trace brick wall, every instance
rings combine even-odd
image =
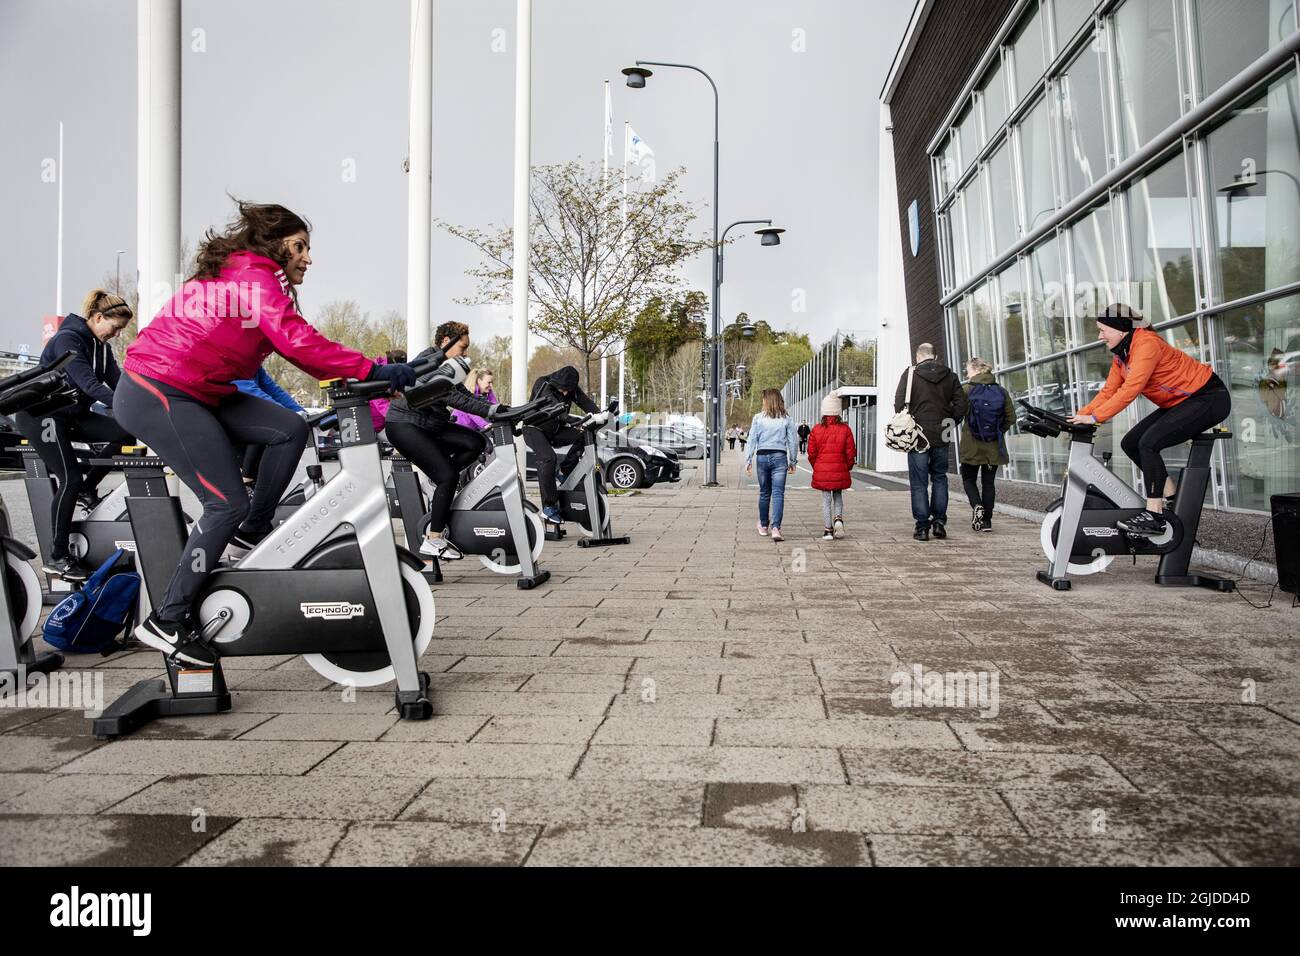
[[[925,149],[975,67],[989,42],[1013,5],[1013,0],[936,0],[890,103],[892,123],[909,330],[912,347],[929,340],[940,350],[940,360],[948,363],[940,298],[940,283],[929,162]],[[921,240],[917,256],[911,254],[907,209],[914,199],[918,201]]]

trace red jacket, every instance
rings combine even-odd
[[[370,359],[323,336],[297,313],[285,274],[273,260],[244,250],[231,255],[216,278],[187,281],[127,349],[124,369],[171,385],[209,405],[236,391],[233,381],[253,378],[261,364],[274,351],[305,372],[319,378],[349,377],[365,380],[373,364]]]
[[[825,418],[813,428],[808,440],[807,457],[813,468],[812,488],[827,491],[842,490],[851,487],[851,470],[856,460],[856,446],[852,431],[848,425],[836,418]]]

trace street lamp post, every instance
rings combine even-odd
[[[717,299],[719,279],[719,259],[717,255],[719,236],[719,99],[716,85],[707,72],[693,65],[654,61],[636,60],[634,66],[621,70],[627,79],[627,86],[634,89],[644,88],[646,79],[654,74],[644,66],[656,66],[694,70],[704,76],[709,82],[714,94],[713,187],[713,244],[715,252],[712,263],[711,330],[714,337],[720,333],[720,316]],[[706,486],[717,486],[717,464],[720,448],[716,427],[718,421],[720,372],[716,342],[710,356],[710,391],[712,407],[709,413],[710,448]]]
[[[121,295],[120,273],[120,257],[127,251],[120,249],[115,251],[116,253],[116,281],[115,292],[119,295]]]

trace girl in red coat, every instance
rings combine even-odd
[[[843,509],[843,490],[851,487],[851,470],[856,461],[856,447],[852,430],[840,419],[841,401],[837,392],[831,392],[822,402],[820,422],[814,427],[809,437],[807,455],[813,469],[812,488],[823,491],[824,541],[844,537]]]

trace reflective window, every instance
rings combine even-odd
[[[1197,41],[1200,60],[1200,98],[1207,96],[1296,29],[1295,10],[1290,0],[1194,0]]]
[[[1131,484],[1135,478],[1134,469],[1130,459],[1124,454],[1120,443],[1134,417],[1132,406],[1100,426],[1094,437],[1094,455],[1112,454],[1110,465],[1115,473]],[[1078,353],[1077,359],[1082,371],[1077,390],[1077,407],[1082,407],[1093,399],[1103,388],[1113,364],[1113,355],[1103,344],[1099,343]]]
[[[1061,275],[1058,240],[1054,237],[1036,247],[1029,257],[1031,291],[1031,325],[1035,354],[1039,357],[1066,349],[1065,318],[1065,298]]]
[[[970,274],[968,266],[965,247],[966,221],[963,204],[959,195],[953,202],[950,208],[949,221],[950,230],[952,235],[952,262],[955,284],[960,285],[965,282]]]
[[[1121,298],[1155,324],[1194,310],[1196,305],[1193,259],[1192,206],[1188,199],[1183,155],[1179,153],[1134,184],[1127,192],[1132,262],[1131,275],[1137,288],[1130,287]]]
[[[1037,88],[1046,65],[1041,25],[1042,18],[1035,3],[1032,14],[1025,20],[1014,34],[1011,44],[1016,82],[1017,102],[1021,101]]]
[[[974,111],[968,107],[961,115],[956,126],[956,131],[960,154],[960,169],[964,171],[969,167],[979,152],[981,145]]]
[[[1005,477],[1023,481],[1037,481],[1034,448],[1034,436],[1027,433],[1020,433],[1019,428],[1013,428],[1005,437],[1009,460]],[[1020,369],[1009,373],[1004,373],[998,376],[999,384],[1009,392],[1014,400],[1021,399],[1030,400],[1028,369]],[[1017,405],[1017,412],[1021,411]]]
[[[986,282],[977,286],[972,296],[972,354],[994,365],[996,361],[994,346],[993,319],[991,303],[993,298],[990,284]],[[959,368],[960,377],[964,377],[964,362]]]
[[[1009,145],[1005,141],[990,155],[989,172],[992,195],[992,220],[994,236],[994,252],[999,253],[1011,246],[1018,238],[1015,189]]]
[[[1101,178],[1107,172],[1107,159],[1103,88],[1104,64],[1101,45],[1094,36],[1093,42],[1087,45],[1057,80],[1053,100],[1063,133],[1067,199],[1076,196]]]
[[[1024,177],[1026,220],[1026,233],[1031,232],[1049,217],[1056,207],[1051,176],[1052,161],[1049,147],[1048,110],[1045,100],[1041,100],[1019,125],[1019,133],[1022,169]]]
[[[1004,77],[1000,59],[996,58],[980,89],[985,118],[986,132],[991,135],[1005,122],[1009,111]]]
[[[958,175],[957,162],[955,152],[955,137],[950,135],[946,138],[938,160],[938,176],[941,196],[946,196],[954,186]]]
[[[950,367],[958,369],[962,368],[970,355],[968,340],[968,319],[970,311],[971,296],[967,295],[963,297],[958,301],[955,313],[951,312],[955,328],[957,346],[955,355],[949,355]],[[954,341],[951,336],[949,342]]]
[[[953,280],[952,242],[948,219],[948,213],[940,213],[937,219],[938,242],[941,273],[941,282],[945,293],[949,291],[954,287]]]
[[[1228,312],[1214,319],[1214,333],[1218,339],[1216,371],[1232,392],[1232,410],[1228,423],[1234,436],[1230,444],[1227,477],[1227,494],[1229,506],[1268,511],[1270,495],[1294,491],[1300,471],[1300,435],[1297,431],[1300,398],[1300,297],[1292,297]]]
[[[1024,361],[1026,357],[1025,340],[1025,306],[1020,262],[1016,261],[999,273],[998,278],[1000,305],[998,312],[1002,344],[1004,352],[995,365],[1011,365]]]
[[[1265,95],[1232,112],[1230,119],[1207,136],[1215,209],[1218,266],[1221,280],[1216,301],[1226,301],[1300,280],[1300,143],[1295,112],[1300,106],[1300,90],[1294,73],[1272,84]]]
[[[1058,53],[1090,18],[1095,4],[1094,0],[1053,0],[1053,10],[1055,18],[1057,45]]]
[[[1091,320],[1110,303],[1117,301],[1120,283],[1109,204],[1098,207],[1071,228],[1071,238],[1073,250],[1073,281],[1072,296],[1078,341],[1082,344],[1095,336]]]
[[[1127,0],[1114,16],[1118,62],[1122,156],[1128,156],[1175,121],[1180,116],[1180,99],[1177,66],[1177,41],[1172,0]]]
[[[963,189],[961,194],[964,200],[968,245],[972,275],[983,267],[989,259],[989,244],[987,236],[987,224],[986,206],[983,187],[983,175],[981,171]]]
[[[1069,415],[1077,408],[1069,384],[1068,364],[1063,356],[1031,367],[1031,387],[1028,400],[1033,404],[1060,415]],[[1051,482],[1060,481],[1064,474],[1068,457],[1068,442],[1057,440],[1045,440],[1040,444],[1047,470],[1040,480]]]

